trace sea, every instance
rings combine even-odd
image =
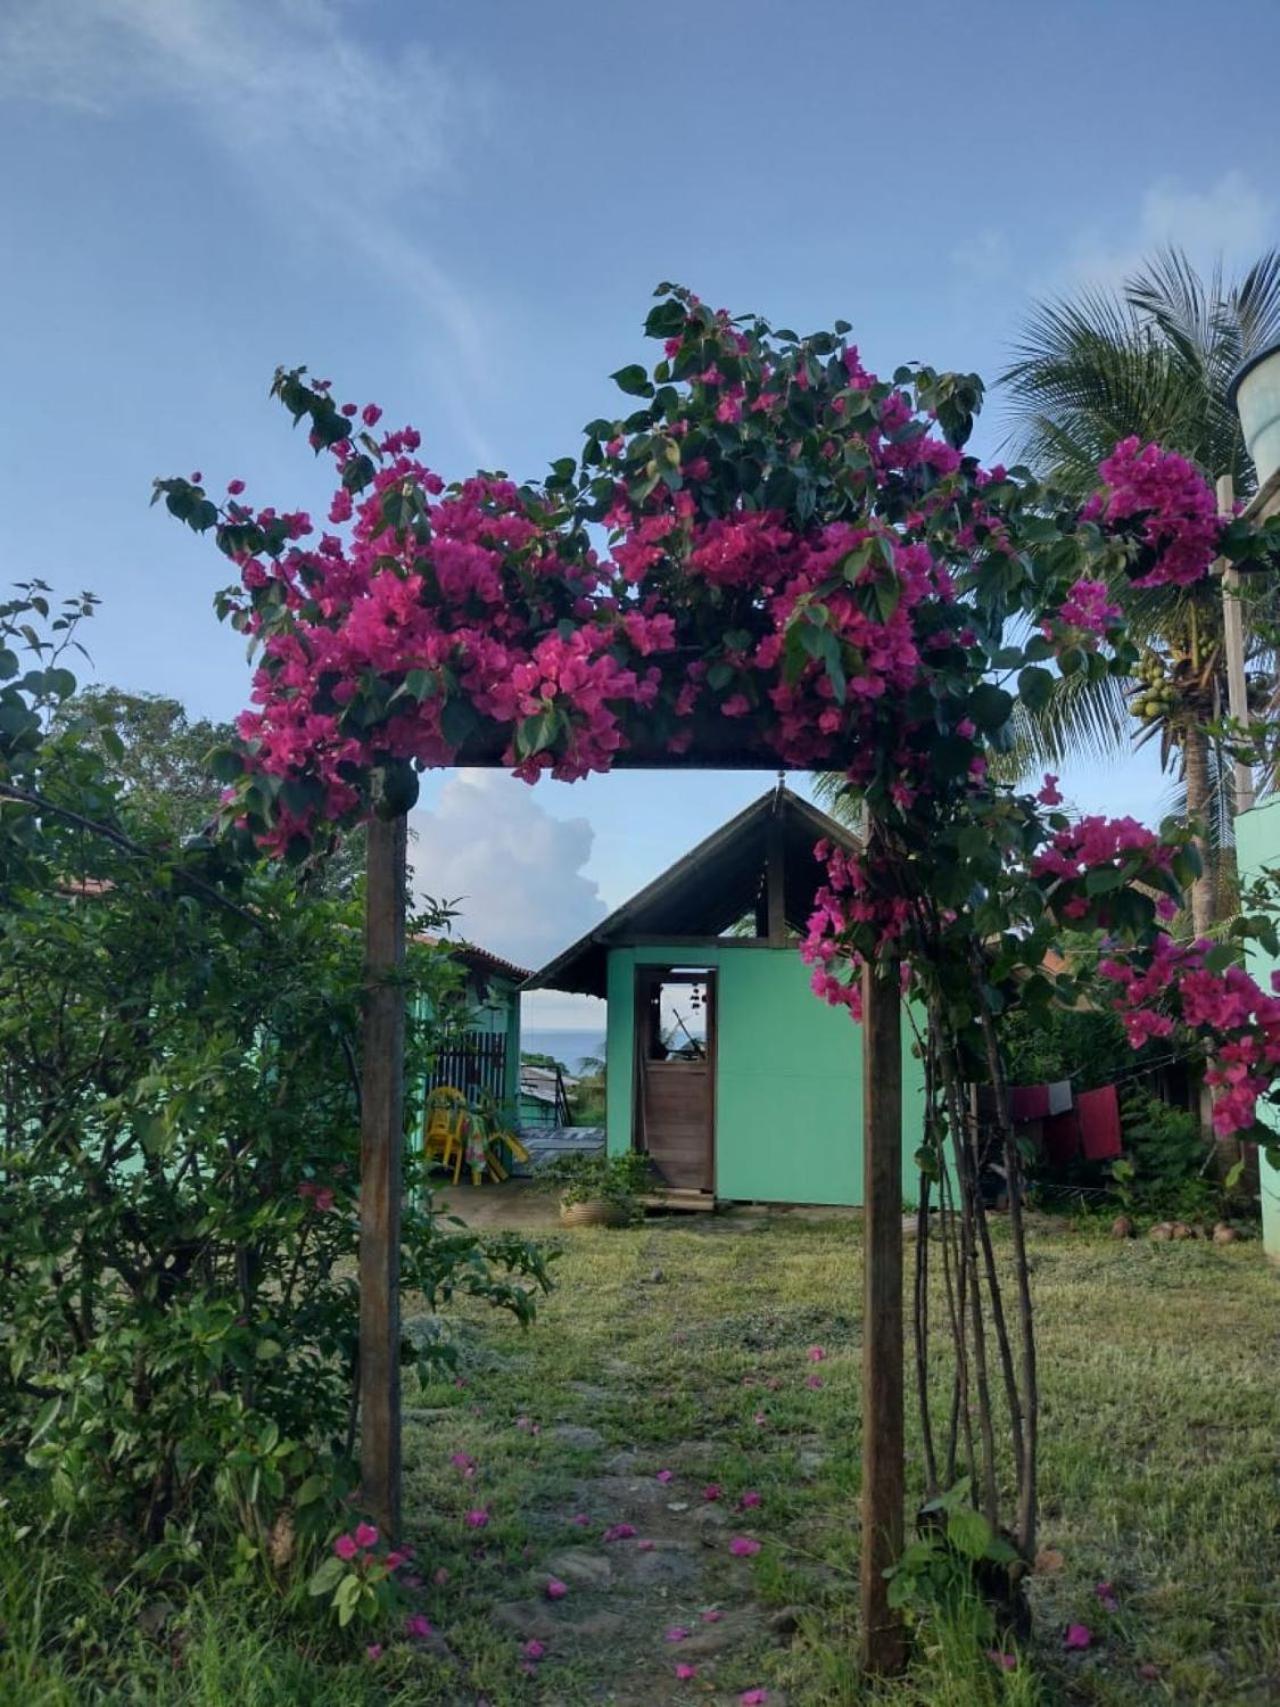
[[[591,1057],[603,1059],[605,1051],[605,1030],[545,1029],[522,1027],[521,1042],[522,1052],[548,1054],[561,1063],[571,1075],[578,1076],[582,1059]]]

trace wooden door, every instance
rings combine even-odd
[[[653,1038],[660,1027],[657,1010],[662,985],[672,983],[672,970],[661,967],[637,968],[636,997],[637,1029],[636,1043],[638,1066],[636,1144],[649,1155],[661,1186],[675,1190],[713,1192],[714,1183],[715,973],[705,972],[698,981],[705,990],[706,1045],[700,1058],[684,1058],[674,1055],[659,1059],[654,1053]]]

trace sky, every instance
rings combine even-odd
[[[84,677],[182,698],[191,713],[229,719],[248,698],[243,643],[212,616],[212,593],[229,578],[215,549],[148,506],[153,476],[201,471],[211,492],[243,477],[255,502],[320,508],[321,473],[267,390],[275,366],[298,364],[423,431],[424,455],[449,478],[483,465],[531,478],[576,447],[583,422],[615,408],[609,372],[650,355],[639,332],[655,284],[673,278],[713,302],[810,331],[847,318],[869,365],[884,372],[911,358],[996,378],[1033,299],[1117,280],[1163,241],[1238,265],[1280,239],[1275,77],[1280,19],[1274,0],[1072,0],[1071,4],[714,0],[640,6],[589,0],[0,0],[0,379],[8,406],[0,465],[0,581],[31,578],[100,594]],[[443,772],[425,778],[413,852],[420,891],[459,902],[462,933],[530,967],[547,960],[770,784],[768,776],[669,772],[528,787],[497,772]],[[1073,767],[1062,785],[1079,808],[1158,817],[1169,786],[1145,757]],[[529,1004],[541,1027],[593,1023],[584,1000],[542,995]],[[973,448],[994,458],[1009,429],[993,387]]]

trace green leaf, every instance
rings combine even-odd
[[[993,1538],[992,1531],[985,1517],[977,1511],[970,1508],[956,1511],[949,1517],[947,1525],[947,1537],[950,1544],[959,1552],[973,1560],[985,1557]]]
[[[333,1591],[346,1572],[346,1566],[343,1560],[334,1555],[324,1560],[309,1580],[308,1593],[313,1596],[325,1595]]]
[[[645,368],[639,364],[630,364],[613,373],[611,377],[623,392],[629,395],[648,397],[653,395],[654,387]]]
[[[669,300],[656,305],[649,313],[646,319],[644,329],[646,336],[665,339],[676,336],[682,332],[686,323],[687,311],[682,303],[675,300]]]
[[[1036,665],[1030,665],[1020,671],[1018,679],[1019,696],[1030,711],[1037,712],[1044,708],[1053,692],[1054,678],[1052,672]]]
[[[1013,698],[1007,691],[989,683],[981,683],[971,693],[968,703],[969,714],[980,729],[987,733],[993,733],[1007,723],[1013,708]]]

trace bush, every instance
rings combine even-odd
[[[565,1206],[601,1201],[619,1210],[627,1222],[638,1220],[643,1212],[639,1197],[652,1183],[650,1162],[647,1157],[634,1151],[611,1157],[605,1153],[571,1155],[558,1158],[540,1171],[536,1179],[543,1188],[555,1191]]]
[[[52,714],[74,691],[74,680],[32,631],[39,666],[0,690],[0,1178],[0,1462],[29,1471],[23,1505],[120,1541],[147,1570],[183,1561],[219,1521],[241,1535],[240,1558],[270,1569],[299,1564],[333,1530],[337,1503],[351,1490],[356,1414],[359,1075],[357,1055],[363,988],[360,903],[320,899],[298,874],[198,837],[177,848],[151,802],[138,814],[110,771],[111,742],[97,747]],[[434,1309],[463,1292],[528,1319],[548,1273],[539,1249],[509,1236],[486,1240],[434,1216],[426,1192],[407,1191],[403,1220],[402,1273]],[[414,943],[405,972],[421,1015],[448,1009],[458,977],[445,952]],[[44,616],[39,592],[0,610],[0,666],[21,619]],[[426,1070],[433,1020],[410,1025],[409,1083]],[[446,1342],[403,1350],[423,1365],[452,1356]]]

